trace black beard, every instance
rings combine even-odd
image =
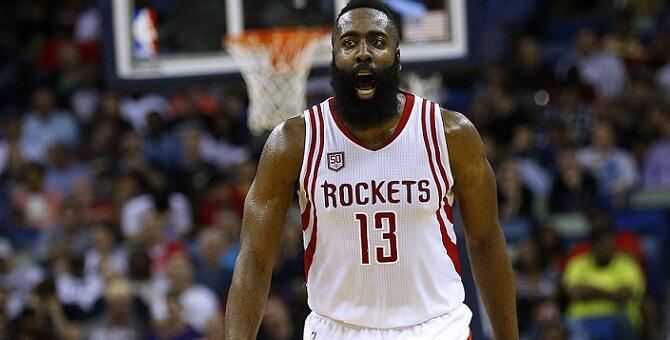
[[[362,69],[368,69],[368,65],[360,65],[356,67],[350,72],[344,71],[338,68],[333,61],[331,64],[331,85],[336,95],[337,113],[347,125],[360,129],[364,129],[376,126],[380,124],[388,121],[398,114],[398,99],[397,94],[399,90],[399,71],[400,60],[396,57],[394,64],[388,68],[376,70],[371,70],[375,81],[375,93],[372,99],[363,100],[358,97],[356,90],[356,83],[355,78],[357,73]]]

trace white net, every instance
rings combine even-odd
[[[250,30],[238,36],[233,36],[226,39],[227,49],[239,67],[246,84],[250,102],[248,125],[252,133],[259,134],[271,129],[285,119],[303,111],[305,106],[306,82],[317,48],[324,42],[327,32],[322,29],[304,28],[292,28],[288,29]]]
[[[441,98],[442,82],[443,78],[441,73],[437,72],[427,76],[423,76],[417,73],[411,72],[407,72],[405,75],[405,79],[408,89],[412,92],[424,98],[440,103],[443,98]]]

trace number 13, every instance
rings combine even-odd
[[[393,263],[397,261],[398,257],[396,227],[396,216],[395,212],[389,211],[383,211],[374,213],[374,229],[379,230],[384,230],[384,220],[387,220],[388,230],[382,232],[381,238],[387,241],[387,246],[380,247],[376,247],[376,261],[379,263]],[[361,258],[362,264],[370,264],[370,257],[368,233],[368,216],[364,213],[356,213],[355,217],[359,224],[361,252]]]

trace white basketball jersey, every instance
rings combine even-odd
[[[454,181],[449,165],[449,158],[439,105],[405,92],[406,103],[399,125],[385,146],[375,151],[368,149],[349,132],[333,109],[335,98],[330,99],[305,111],[306,135],[299,193],[305,251],[305,269],[308,292],[308,304],[314,312],[348,324],[374,328],[391,328],[415,325],[457,309],[463,310],[464,294],[453,226],[452,206],[454,198],[452,188]],[[467,329],[470,319],[469,314],[461,326]]]

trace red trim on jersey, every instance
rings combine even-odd
[[[447,176],[446,171],[443,165],[441,157],[441,152],[440,147],[438,141],[436,129],[435,108],[437,105],[431,102],[431,108],[430,115],[432,138],[433,144],[436,151],[436,160],[441,177],[446,186],[444,191],[448,192],[451,184]],[[453,223],[453,218],[449,221]]]
[[[457,246],[451,239],[446,229],[446,226],[441,226],[442,241],[448,255],[451,259],[458,274],[461,275],[461,267],[459,255]],[[453,221],[453,214],[451,206],[446,202],[444,208],[447,218],[451,221]],[[454,223],[452,222],[452,227]]]
[[[454,252],[455,246],[451,241],[447,231],[446,225],[443,219],[440,211],[443,203],[442,188],[437,175],[433,161],[432,153],[432,149],[430,145],[430,141],[427,130],[427,121],[426,106],[427,102],[424,98],[422,105],[422,129],[426,151],[428,155],[430,167],[438,192],[438,208],[436,212],[436,216],[439,223],[442,242],[446,252],[453,264],[455,269],[459,275],[461,275],[460,266],[460,260],[459,260],[456,252]],[[431,104],[432,109],[434,114],[434,106]]]
[[[448,192],[450,186],[451,186],[441,159],[441,152],[437,137],[435,109],[437,105],[431,102],[431,109],[430,114],[432,138],[436,153],[436,158],[441,176],[446,186],[445,190]],[[461,274],[460,261],[456,244],[452,241],[447,232],[446,227],[442,234],[442,241],[459,275]],[[453,225],[454,223],[452,208],[447,200],[445,198],[444,205],[444,210],[448,220]]]
[[[316,162],[314,169],[314,175],[311,181],[311,190],[310,197],[314,198],[316,180],[323,152],[324,142],[324,121],[321,107],[319,104],[317,107],[319,117],[318,119],[320,123],[319,128],[319,147]],[[317,241],[317,231],[318,221],[316,211],[316,206],[314,205],[313,227],[312,229],[310,241],[305,252],[305,274],[306,282],[308,279],[309,272],[312,263]]]
[[[313,112],[314,108],[313,107],[309,109],[309,117],[312,128],[311,140],[309,148],[309,155],[303,185],[306,195],[307,201],[305,209],[301,215],[302,229],[304,232],[308,227],[310,218],[311,210],[311,197],[308,191],[308,186],[310,175],[312,168],[312,164],[314,152],[314,148],[316,143],[316,134],[314,130],[315,126],[314,114]]]
[[[380,148],[375,150],[371,149],[350,132],[334,108],[334,103],[336,99],[333,97],[328,100],[329,107],[335,122],[340,131],[349,139],[356,144],[370,151],[377,151],[383,149],[394,141],[404,129],[410,117],[415,97],[414,95],[408,92],[402,92],[406,98],[401,118],[396,128],[393,133]]]

